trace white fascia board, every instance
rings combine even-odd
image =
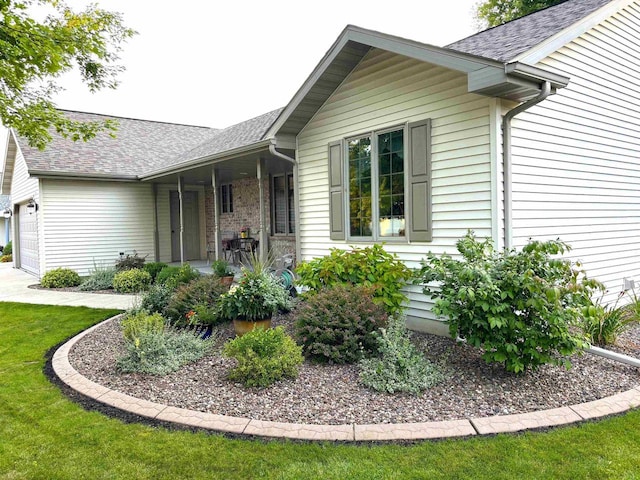
[[[19,147],[13,131],[9,128],[5,149],[3,166],[0,172],[0,193],[5,195],[10,194],[13,171],[15,167],[15,159],[16,159]],[[14,153],[11,156],[9,159],[10,153]],[[11,164],[9,169],[9,161]],[[10,174],[6,174],[9,170]]]
[[[535,64],[539,62],[600,23],[607,18],[613,15],[630,4],[637,2],[637,0],[614,0],[572,25],[568,27],[529,50],[515,57],[510,63],[515,62],[520,62],[530,64]]]

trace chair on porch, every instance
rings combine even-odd
[[[235,256],[233,250],[233,241],[237,238],[237,234],[232,231],[221,231],[221,237],[222,251],[224,260],[230,263],[235,263]]]

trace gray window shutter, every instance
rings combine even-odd
[[[329,187],[330,203],[329,207],[330,219],[330,238],[333,240],[345,240],[345,222],[344,213],[345,209],[344,202],[344,178],[343,153],[342,142],[338,141],[330,143],[328,148],[329,168]]]
[[[408,173],[409,185],[409,213],[408,232],[410,241],[432,241],[431,184],[431,119],[408,124],[408,131],[409,143],[408,147],[409,157],[409,169]]]

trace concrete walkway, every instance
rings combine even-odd
[[[125,310],[133,306],[137,298],[135,295],[101,294],[82,292],[65,292],[49,290],[40,290],[28,288],[29,285],[39,284],[39,279],[21,270],[13,268],[12,264],[2,263],[0,267],[0,302],[12,302],[69,306],[83,306],[97,308],[104,308]]]

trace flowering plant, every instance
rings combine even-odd
[[[289,294],[282,284],[267,271],[252,271],[245,268],[237,285],[232,287],[229,292],[221,296],[220,307],[222,316],[229,320],[237,319],[251,321],[257,321],[270,318],[280,310],[291,310],[291,303]]]

